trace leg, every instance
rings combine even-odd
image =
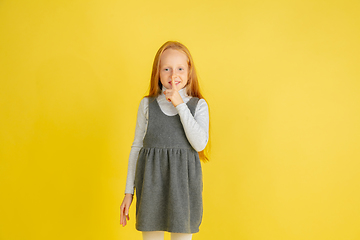
[[[143,240],[164,240],[164,231],[142,231]]]
[[[171,240],[191,240],[192,238],[192,234],[182,233],[171,233]]]

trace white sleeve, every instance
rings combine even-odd
[[[194,149],[199,152],[203,150],[206,146],[208,141],[209,123],[209,116],[208,105],[204,99],[200,99],[197,105],[194,116],[191,114],[190,110],[186,104],[182,103],[176,106],[176,108],[179,114],[185,133],[188,140]]]
[[[143,140],[146,133],[148,121],[148,98],[144,97],[141,101],[138,109],[136,126],[134,140],[132,145],[128,162],[128,168],[125,193],[129,193],[134,194],[135,178],[136,165],[138,157],[139,152],[143,145]]]

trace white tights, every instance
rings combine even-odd
[[[164,240],[164,231],[142,231],[143,240]],[[191,240],[192,238],[192,234],[182,233],[171,233],[171,240]]]

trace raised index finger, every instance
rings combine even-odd
[[[177,91],[178,90],[176,84],[175,85],[175,80],[173,80],[177,77],[175,76],[176,75],[172,76],[172,89],[176,90]]]

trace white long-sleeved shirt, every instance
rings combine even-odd
[[[169,116],[173,116],[179,114],[186,136],[189,142],[194,149],[199,152],[205,148],[208,141],[209,123],[209,116],[208,105],[204,99],[200,99],[197,104],[194,116],[191,113],[186,103],[192,98],[186,94],[186,87],[178,91],[184,102],[174,107],[172,103],[167,101],[163,92],[167,89],[163,86],[162,93],[156,98],[163,113]],[[134,194],[134,186],[136,165],[139,152],[143,145],[143,140],[146,133],[148,122],[148,98],[144,97],[141,101],[138,109],[136,126],[134,140],[131,149],[128,164],[128,168],[125,193],[129,193]]]

